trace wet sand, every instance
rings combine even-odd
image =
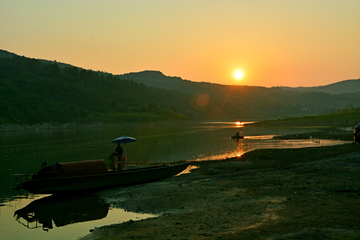
[[[81,239],[250,239],[350,239],[354,235],[360,236],[360,143],[349,143],[343,145],[297,149],[262,149],[249,152],[238,158],[214,161],[192,162],[190,173],[151,183],[105,190],[99,193],[100,197],[114,207],[124,208],[129,211],[154,214],[158,217],[100,227]],[[341,130],[344,124],[323,129],[319,136],[329,139],[353,140],[351,131]],[[281,136],[285,138],[307,138],[315,134],[299,136]],[[356,126],[351,122],[348,127]]]

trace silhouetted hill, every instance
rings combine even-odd
[[[278,87],[271,88],[248,86],[234,86],[184,80],[179,77],[168,77],[158,71],[147,71],[117,75],[78,68],[67,64],[54,61],[41,60],[22,57],[0,50],[0,69],[0,123],[30,123],[53,122],[96,121],[108,122],[181,119],[204,120],[225,120],[282,118],[324,114],[345,109],[352,111],[360,110],[360,93],[351,93],[333,94],[322,92],[310,92]]]
[[[225,85],[203,82],[195,82],[188,80],[184,80],[179,77],[175,77],[165,76],[162,72],[158,71],[152,71],[148,70],[140,72],[134,73],[130,73],[119,75],[115,75],[121,79],[125,79],[132,80],[137,82],[142,83],[148,86],[167,89],[190,94],[195,94],[204,91],[205,88],[207,92],[210,89],[217,91],[218,87],[226,86]]]
[[[165,76],[162,72],[158,71],[141,71],[143,72],[133,73],[129,73],[121,75],[115,75],[117,76],[121,79],[128,79],[133,80],[137,82],[144,83],[145,85],[154,87],[170,89],[172,90],[175,87],[182,84],[184,80],[179,77],[173,77]]]
[[[105,75],[97,72],[71,67],[60,68],[58,63],[33,59],[17,56],[0,58],[0,124],[8,124],[12,123],[29,124],[48,122],[54,123],[75,122],[93,122],[97,121],[106,122],[141,121],[172,120],[183,120],[188,118],[178,112],[184,104],[177,104],[179,100],[190,102],[190,97],[177,93],[172,93],[166,90],[151,88],[137,82],[122,80],[109,74]]]
[[[11,58],[15,56],[17,55],[13,53],[11,53],[9,52],[4,50],[0,50],[0,58]]]
[[[355,79],[353,80],[346,80],[331,84],[323,86],[313,87],[299,87],[295,88],[285,87],[281,87],[285,90],[293,90],[303,92],[321,92],[333,94],[352,93],[360,93],[360,79]]]
[[[162,72],[158,71],[151,71],[147,70],[147,71],[117,75],[120,79],[128,79],[145,84],[145,85],[155,87],[168,89],[192,94],[200,91],[204,88],[221,88],[228,85],[215,84],[204,82],[195,82],[183,79],[179,77],[175,77],[165,76]],[[297,91],[305,93],[314,92],[320,92],[333,94],[352,93],[360,93],[360,79],[355,80],[346,80],[331,84],[323,86],[311,87],[297,87],[293,88],[289,87],[279,87],[282,89],[288,91]],[[261,88],[263,87],[249,86],[241,86],[249,89],[254,88]]]
[[[72,65],[55,61],[46,60],[42,59],[38,59],[28,58],[30,59],[37,60],[37,61],[49,64],[57,64],[60,68],[71,67],[75,67]],[[0,59],[3,58],[12,58],[19,55],[17,55],[16,54],[3,50],[0,49]]]
[[[302,88],[275,87],[269,88],[253,86],[244,86],[234,85],[234,86],[215,84],[203,82],[193,82],[188,80],[184,80],[179,77],[168,77],[158,71],[143,71],[136,73],[130,73],[116,76],[122,79],[129,79],[143,83],[148,86],[163,88],[192,95],[193,99],[206,98],[208,99],[215,115],[219,118],[253,118],[262,119],[270,117],[288,117],[310,115],[324,114],[338,111],[338,109],[353,108],[358,108],[360,104],[359,88],[357,86],[360,80],[351,80],[320,87]],[[215,118],[208,112],[202,116],[209,118]],[[332,92],[336,92],[336,94],[329,94]]]

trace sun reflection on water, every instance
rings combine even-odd
[[[226,152],[220,154],[208,155],[200,155],[193,161],[203,161],[220,160],[232,158],[239,158],[247,152],[257,149],[266,149],[275,148],[279,149],[284,148],[293,148],[316,147],[322,146],[337,145],[347,143],[348,141],[335,140],[319,139],[313,140],[315,139],[296,139],[282,140],[272,139],[273,135],[266,135],[262,136],[248,136],[243,139],[239,139],[235,140],[238,144],[235,150]],[[261,139],[261,142],[257,141]]]

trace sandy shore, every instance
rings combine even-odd
[[[101,227],[81,239],[250,239],[360,239],[360,144],[349,143],[344,145],[298,149],[266,149],[249,152],[238,158],[215,161],[193,162],[190,173],[151,183],[106,190],[99,192],[100,197],[112,206],[125,209],[129,211],[156,214],[158,217]],[[352,140],[352,133],[333,127],[322,132],[323,138]],[[282,136],[288,139],[292,136]],[[332,134],[335,130],[339,134]]]

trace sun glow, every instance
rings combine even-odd
[[[244,73],[240,70],[236,70],[238,71],[235,71],[234,76],[237,80],[242,79],[244,77]]]

